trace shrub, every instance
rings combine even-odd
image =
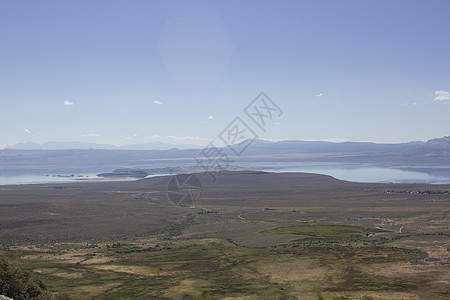
[[[41,299],[49,299],[50,297],[46,291],[46,287],[43,282],[39,279],[32,276],[29,272],[23,271],[16,267],[11,266],[8,261],[4,258],[0,258],[0,294],[10,297],[16,300]]]

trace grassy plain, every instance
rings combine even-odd
[[[67,292],[75,299],[369,299],[446,299],[450,297],[450,234],[448,213],[450,209],[450,186],[407,184],[365,184],[340,181],[327,176],[297,173],[225,172],[213,183],[208,176],[198,175],[202,183],[202,196],[195,206],[173,207],[167,199],[166,190],[170,177],[157,177],[131,182],[115,182],[4,186],[0,187],[0,255],[8,257],[12,263],[32,272],[46,283],[50,290]]]

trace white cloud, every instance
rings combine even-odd
[[[75,104],[69,100],[65,100],[64,103],[64,105],[68,106],[73,105]]]
[[[28,134],[31,134],[31,131],[27,129],[25,129],[24,132]]]
[[[3,149],[7,147],[9,145],[7,144],[0,144],[0,149]]]
[[[435,96],[434,101],[443,101],[450,100],[450,92],[441,90],[437,91],[435,91]]]
[[[163,103],[157,100],[156,100],[152,102],[155,104],[161,105]]]
[[[135,133],[136,134],[128,135],[130,136],[124,135],[119,135],[120,138],[127,140],[134,140],[138,138],[139,136],[139,135]]]
[[[214,119],[214,116],[211,115],[209,116],[208,117],[206,120],[202,120],[199,122],[204,123],[209,123],[207,122]]]
[[[409,102],[405,102],[400,105],[402,106],[411,106],[409,105],[413,106],[417,106],[419,104],[417,102],[407,103]]]
[[[321,97],[325,95],[322,93],[320,93],[314,96],[319,97]]]
[[[94,133],[89,133],[87,134],[80,134],[80,136],[85,137],[97,137],[101,135]]]
[[[164,137],[157,135],[154,135],[150,136],[145,136],[145,139],[148,140],[154,140],[163,139]]]
[[[132,140],[133,138],[134,137],[122,135],[119,135],[119,138],[127,140]]]

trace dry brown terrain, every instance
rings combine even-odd
[[[62,184],[0,186],[0,233],[1,253],[43,279],[51,289],[69,292],[76,299],[142,299],[155,298],[172,299],[187,298],[236,299],[445,299],[450,297],[450,242],[449,235],[450,185],[396,184],[367,184],[347,182],[316,174],[249,172],[225,172],[213,183],[207,175],[197,174],[202,184],[202,194],[197,204],[180,207],[172,206],[165,191],[171,177],[157,177],[131,182],[86,182]]]

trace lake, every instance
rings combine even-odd
[[[450,167],[424,166],[383,166],[372,164],[327,163],[273,163],[256,162],[252,163],[243,163],[247,168],[270,172],[300,172],[315,173],[333,176],[338,179],[357,182],[396,183],[419,183],[442,184],[450,184]],[[71,182],[85,180],[105,181],[106,180],[95,175],[102,172],[111,172],[114,168],[103,167],[98,169],[90,167],[80,167],[80,168],[68,170],[63,168],[53,169],[20,169],[0,170],[0,185],[11,184],[44,183],[54,183]],[[172,167],[178,165],[174,162],[166,167]],[[109,181],[113,180],[116,181],[125,179],[106,179]],[[144,168],[148,166],[140,166]]]
[[[264,170],[274,172],[300,172],[315,173],[333,176],[338,179],[359,182],[388,183],[419,183],[442,184],[450,184],[450,167],[424,166],[383,166],[372,164],[327,163],[282,163],[278,164],[271,164]]]

